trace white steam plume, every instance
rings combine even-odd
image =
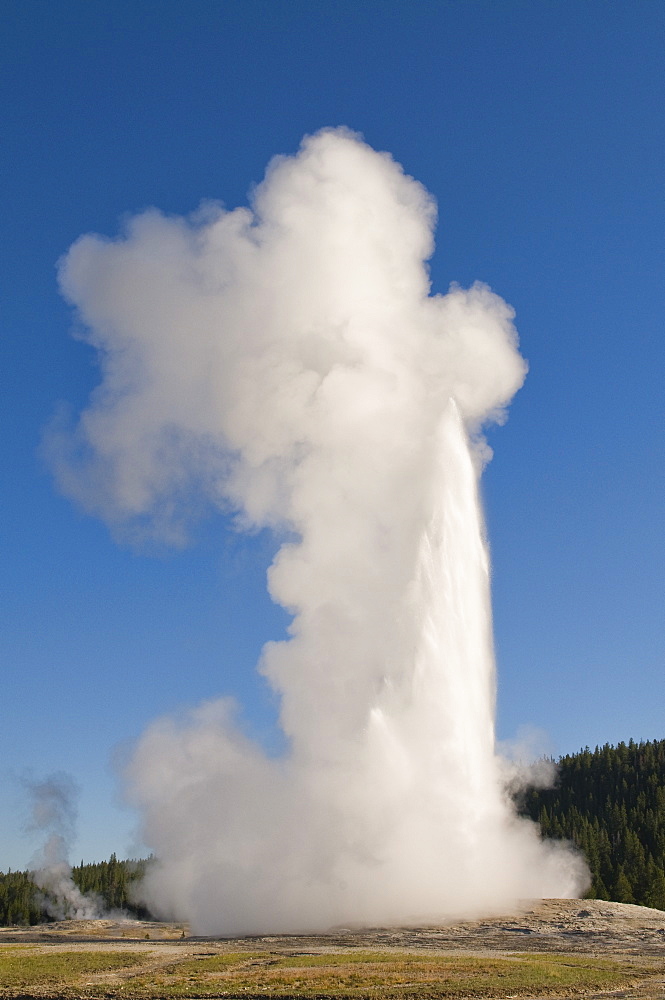
[[[487,553],[477,493],[482,423],[498,419],[525,376],[509,306],[482,284],[431,296],[426,261],[433,251],[434,204],[428,193],[390,158],[341,128],[307,137],[295,157],[274,159],[248,210],[207,205],[189,220],[150,211],[132,219],[116,242],[88,234],[74,244],[60,266],[61,289],[78,310],[88,340],[99,348],[104,378],[75,429],[53,428],[50,443],[61,487],[115,526],[133,523],[178,543],[188,515],[205,500],[236,512],[242,526],[270,526],[287,537],[268,573],[270,595],[293,614],[289,641],[267,644],[259,667],[279,695],[288,752],[273,760],[238,731],[228,699],[202,705],[185,724],[160,719],[142,737],[129,770],[130,794],[143,815],[143,837],[160,859],[148,875],[147,900],[154,913],[188,919],[199,934],[324,928],[340,922],[384,923],[427,920],[499,910],[521,897],[576,894],[586,879],[581,861],[561,847],[541,843],[535,826],[517,817],[508,801],[494,744],[494,675]]]
[[[49,915],[56,920],[73,919],[96,919],[102,916],[104,907],[100,898],[91,894],[83,894],[73,881],[71,867],[68,860],[69,850],[73,838],[76,815],[76,786],[70,777],[63,773],[56,773],[41,781],[28,783],[31,800],[31,816],[30,829],[42,832],[47,836],[45,842],[33,861],[34,869],[31,873],[33,880],[41,891],[39,901]]]

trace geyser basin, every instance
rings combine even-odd
[[[150,212],[134,217],[116,242],[85,235],[71,249],[61,265],[61,286],[99,349],[104,381],[73,431],[53,431],[51,445],[60,482],[75,498],[113,523],[133,518],[169,539],[182,536],[185,500],[194,487],[212,504],[233,505],[244,524],[289,532],[268,574],[270,595],[293,614],[290,641],[267,644],[259,667],[281,699],[280,721],[290,750],[271,760],[234,727],[231,704],[223,699],[195,709],[186,725],[160,719],[141,738],[128,774],[131,796],[143,816],[143,836],[159,859],[145,889],[150,908],[160,916],[188,919],[196,933],[306,930],[338,924],[429,921],[504,910],[515,898],[575,895],[585,879],[582,863],[563,847],[542,843],[534,826],[517,818],[504,790],[494,746],[494,683],[488,559],[477,492],[481,426],[500,415],[526,374],[508,305],[482,285],[431,296],[426,261],[433,251],[434,201],[393,159],[342,128],[307,137],[295,157],[274,159],[248,210],[207,206],[189,220]]]

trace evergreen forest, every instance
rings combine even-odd
[[[607,744],[592,751],[587,747],[578,753],[561,757],[557,764],[558,777],[552,789],[529,789],[521,798],[519,810],[539,823],[543,837],[573,841],[586,856],[593,879],[588,897],[649,906],[665,910],[665,741],[630,742],[615,746]],[[113,854],[108,861],[77,866],[72,869],[72,880],[84,894],[97,897],[105,910],[125,912],[129,917],[148,919],[150,915],[147,910],[133,902],[131,888],[142,876],[149,861],[119,861]],[[50,919],[39,891],[28,871],[0,873],[0,926],[41,923]]]
[[[578,753],[562,757],[557,764],[558,777],[553,789],[529,789],[521,804],[521,812],[539,822],[543,837],[567,839],[574,842],[586,856],[593,880],[587,897],[649,906],[665,910],[665,740],[640,742],[631,741],[614,746],[607,744],[592,751],[587,747]]]
[[[72,881],[84,895],[93,897],[100,902],[100,911],[121,911],[130,918],[147,919],[151,917],[146,909],[132,901],[131,886],[142,878],[149,860],[118,860],[113,853],[110,860],[98,863],[82,864],[71,869]],[[0,926],[35,924],[51,920],[42,892],[34,883],[29,871],[13,872],[0,873]]]

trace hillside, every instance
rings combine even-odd
[[[521,805],[522,812],[539,822],[544,837],[562,838],[574,841],[586,855],[593,878],[589,897],[665,909],[665,740],[636,743],[632,740],[615,746],[607,744],[592,751],[587,747],[578,753],[562,757],[558,762],[558,778],[554,789],[528,791]]]

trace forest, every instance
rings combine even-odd
[[[539,823],[543,837],[572,840],[586,855],[593,881],[587,897],[649,906],[665,910],[665,741],[630,742],[615,746],[607,744],[592,751],[587,747],[578,753],[561,757],[557,763],[557,779],[554,788],[539,790],[531,789],[522,797],[521,811]]]
[[[97,863],[81,864],[72,868],[71,873],[72,880],[82,893],[99,901],[99,913],[109,911],[122,912],[131,918],[149,919],[151,915],[143,906],[132,901],[131,887],[141,879],[150,860],[118,860],[114,853],[109,860]],[[30,871],[10,872],[0,874],[0,926],[35,924],[51,920],[46,899],[33,880]]]
[[[521,795],[518,805],[521,813],[539,822],[543,837],[573,841],[586,855],[593,881],[587,897],[649,906],[665,910],[665,741],[630,742],[608,745],[561,757],[557,763],[557,778],[553,788],[531,789]],[[115,854],[107,861],[72,867],[72,880],[84,894],[96,897],[105,911],[124,911],[130,918],[149,919],[150,915],[146,909],[132,901],[132,886],[140,880],[150,860],[117,860]],[[28,871],[10,872],[0,874],[0,925],[35,924],[50,920],[45,902]]]

